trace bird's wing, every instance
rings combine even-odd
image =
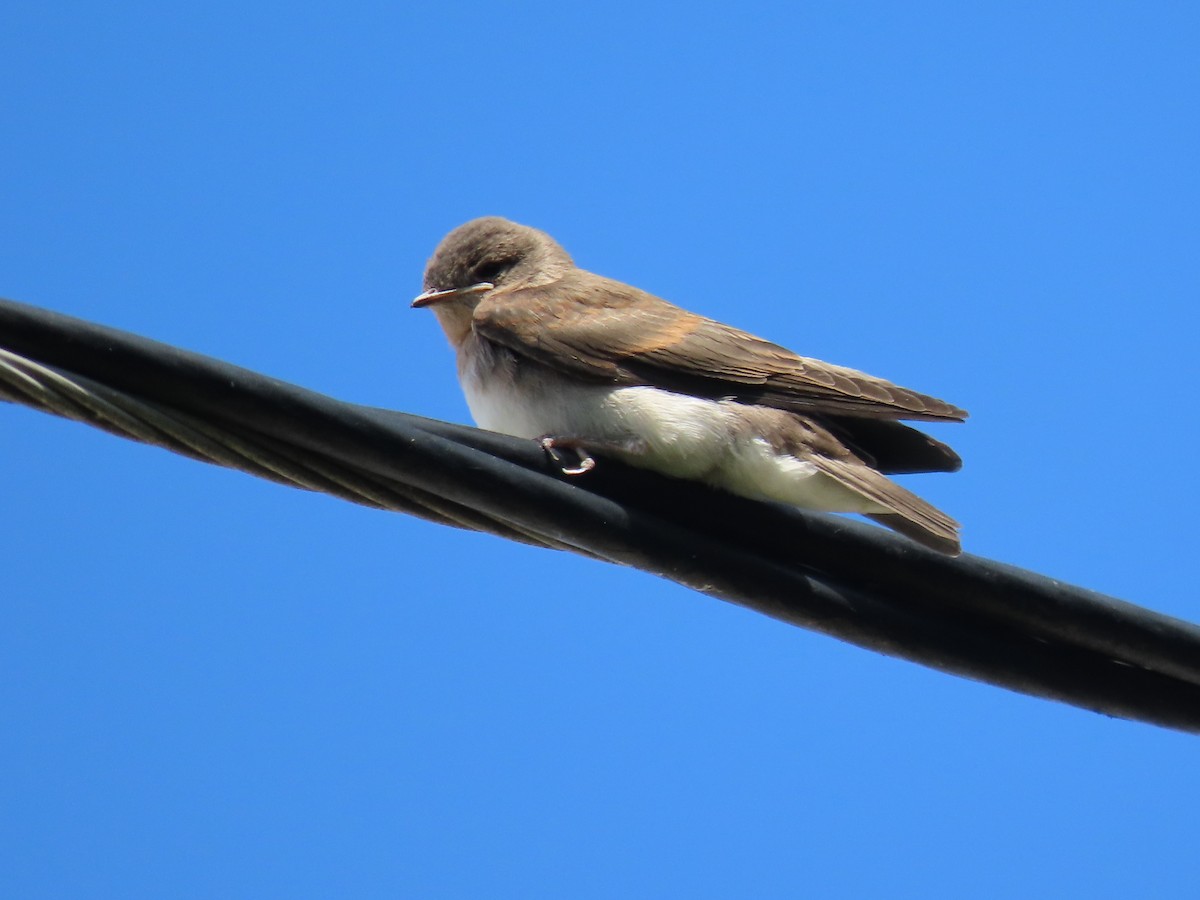
[[[858,371],[798,356],[775,344],[710,319],[695,315],[638,289],[579,270],[550,286],[492,291],[475,309],[473,328],[481,336],[550,367],[580,377],[620,384],[643,384],[700,396],[731,399],[797,412],[880,419],[963,420],[968,414],[955,406]]]

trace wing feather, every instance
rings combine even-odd
[[[855,370],[799,356],[782,347],[748,333],[686,311],[643,291],[578,269],[552,285],[490,293],[475,309],[473,326],[478,334],[543,364],[580,377],[632,385],[650,385],[693,395],[730,399],[796,412],[880,419],[963,420],[968,413],[948,403]]]

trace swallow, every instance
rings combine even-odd
[[[886,476],[901,473],[958,471],[962,461],[952,449],[901,420],[962,422],[968,414],[956,406],[856,370],[800,356],[772,342],[686,310],[635,287],[578,268],[566,251],[545,232],[496,217],[485,217],[457,227],[441,241],[425,268],[423,290],[411,306],[432,309],[456,352],[459,379],[474,420],[482,428],[539,441],[568,474],[584,474],[596,465],[592,452],[673,477],[699,481],[751,499],[782,502],[813,511],[859,513],[937,552],[957,556],[961,551],[958,522]],[[560,451],[571,450],[579,462],[567,466]]]

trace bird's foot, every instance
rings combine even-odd
[[[599,441],[594,439],[553,435],[545,435],[539,439],[540,446],[560,468],[563,473],[569,475],[581,475],[596,469],[596,461],[584,447],[604,455],[609,455],[629,461],[629,457],[637,457],[646,453],[648,449],[646,442],[640,438],[634,437],[622,440]],[[568,465],[559,450],[569,450],[575,455],[578,461],[575,465]]]
[[[594,469],[596,465],[595,459],[582,447],[579,439],[547,435],[539,439],[540,446],[560,469],[563,474],[570,475],[582,475]],[[568,465],[563,456],[559,451],[564,449],[572,452],[577,459],[576,465]]]

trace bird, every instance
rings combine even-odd
[[[432,309],[456,353],[458,376],[473,418],[480,428],[538,441],[568,475],[582,475],[596,466],[594,453],[673,477],[697,481],[749,499],[782,502],[807,510],[860,514],[939,553],[956,557],[962,552],[957,521],[886,476],[891,474],[959,471],[962,460],[951,448],[900,420],[963,422],[968,414],[957,406],[853,369],[803,357],[760,337],[686,310],[638,288],[583,270],[549,234],[493,215],[467,222],[444,236],[425,267],[422,290],[411,307]]]

